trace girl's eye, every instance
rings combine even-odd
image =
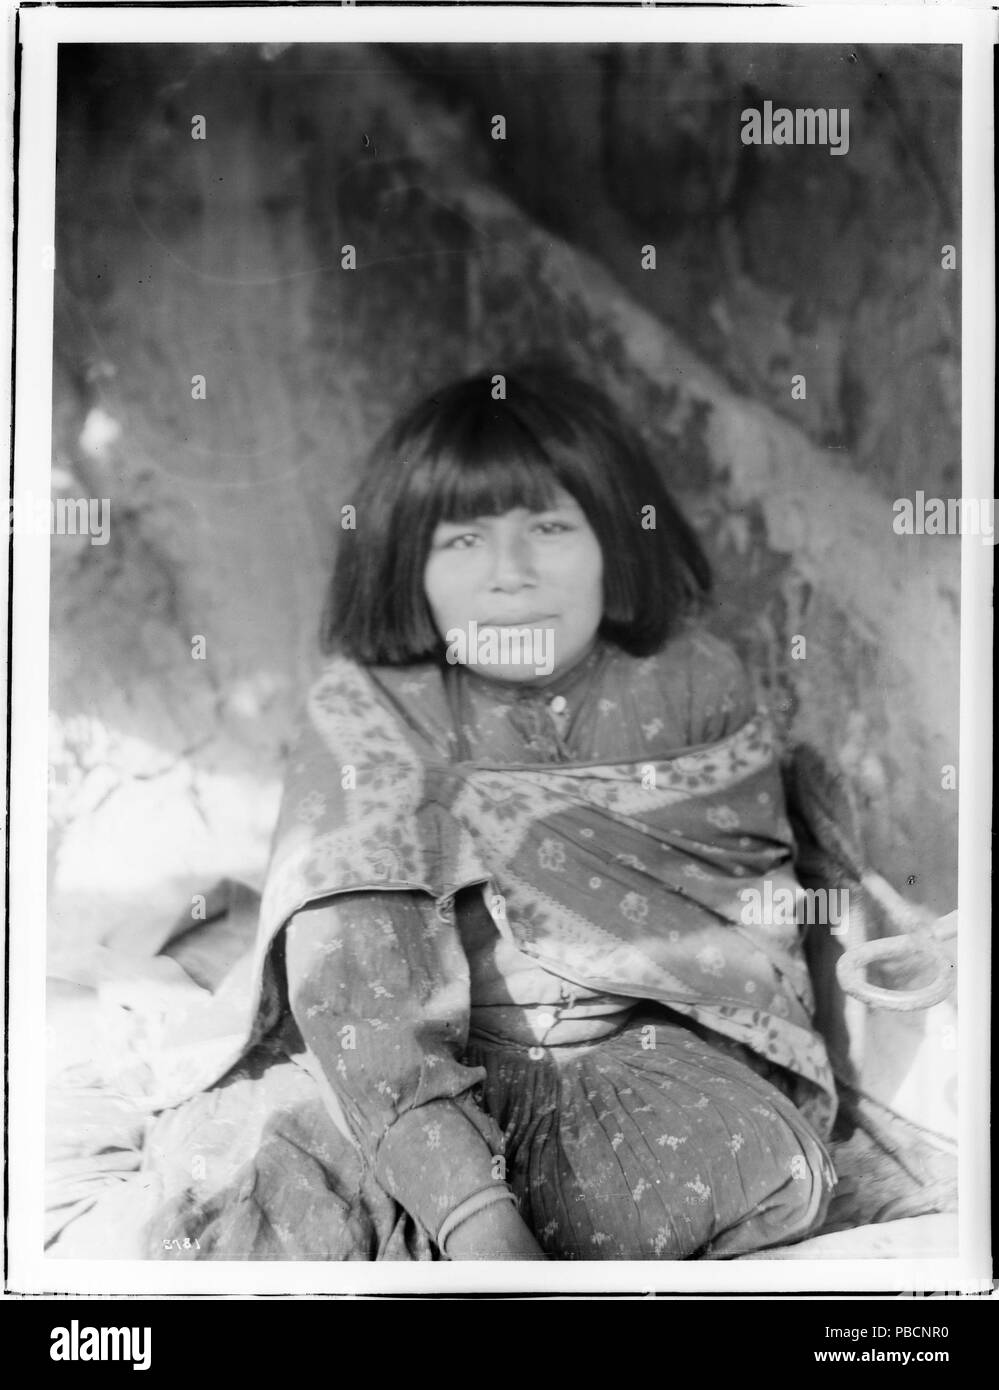
[[[446,550],[464,550],[470,548],[478,542],[479,538],[475,533],[464,533],[450,537],[446,537],[437,543],[436,548]]]
[[[477,547],[483,543],[483,536],[477,532],[446,534],[432,543],[434,550],[453,551],[461,551]],[[556,536],[573,531],[575,528],[572,523],[556,518],[544,518],[531,523],[531,531],[545,537]]]

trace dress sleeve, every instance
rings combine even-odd
[[[470,1008],[468,963],[458,935],[453,909],[444,912],[427,894],[399,892],[345,894],[297,913],[288,926],[285,949],[289,1003],[302,1035],[339,1102],[352,1135],[379,1183],[441,1243],[441,1229],[458,1210],[511,1196],[499,1161],[503,1135],[478,1104],[474,1093],[486,1077],[482,1068],[463,1066],[459,1059],[466,1043]]]
[[[704,630],[699,630],[687,636],[688,706],[688,726],[690,743],[694,745],[713,742],[733,734],[752,717],[756,709],[755,693],[747,670],[732,647]]]

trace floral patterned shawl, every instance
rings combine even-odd
[[[316,900],[351,890],[422,890],[446,913],[459,888],[482,884],[498,928],[543,968],[585,987],[665,1004],[797,1074],[833,1098],[835,1089],[824,1045],[810,1023],[814,1001],[796,925],[747,925],[744,890],[795,886],[792,836],[785,812],[772,728],[761,712],[716,742],[641,761],[518,765],[458,760],[426,730],[448,726],[448,669],[426,668],[407,717],[404,672],[378,678],[345,657],[333,658],[312,690],[301,736],[291,763],[264,896],[255,961],[222,989],[215,1012],[223,1027],[187,1029],[157,1103],[170,1104],[215,1080],[277,1020],[281,1002],[268,962],[270,944],[296,911]]]

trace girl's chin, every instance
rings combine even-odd
[[[545,642],[521,650],[521,660],[495,660],[496,652],[489,652],[487,657],[473,645],[456,643],[449,648],[447,659],[450,664],[459,664],[483,679],[496,681],[504,684],[543,687],[555,682],[582,661],[592,649],[596,641],[595,633],[593,638],[579,649],[560,659],[556,659],[553,642]]]

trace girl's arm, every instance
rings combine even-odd
[[[509,1198],[501,1156],[502,1134],[477,1103],[474,1093],[485,1077],[482,1069],[463,1066],[458,1060],[467,1040],[469,1008],[468,968],[452,913],[441,913],[427,895],[407,892],[346,894],[295,914],[286,932],[285,955],[290,1007],[304,1039],[336,1095],[353,1136],[380,1184],[437,1240],[445,1226],[445,1253],[455,1258],[531,1258],[544,1258]]]
[[[547,1257],[512,1203],[501,1201],[490,1205],[456,1226],[447,1241],[447,1252],[450,1259],[524,1259],[543,1260]]]

